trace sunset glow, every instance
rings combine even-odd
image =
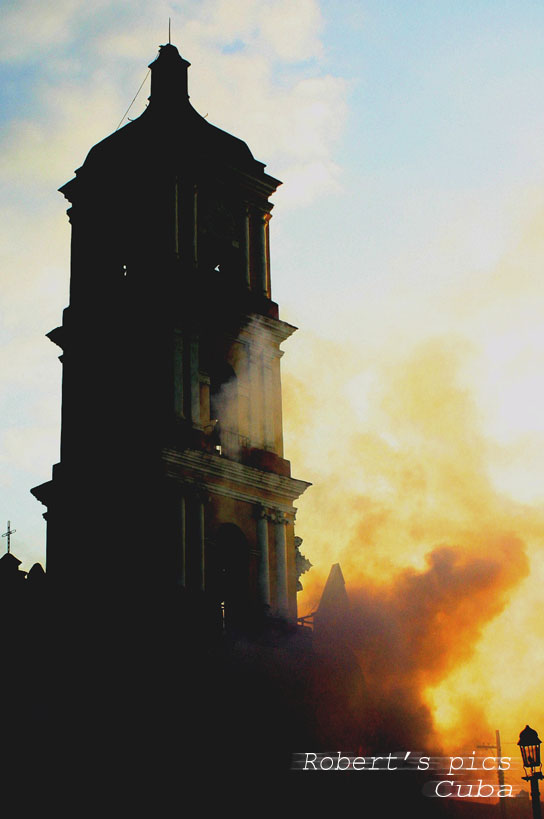
[[[18,530],[12,548],[27,569],[46,551],[42,511],[29,493],[58,459],[60,366],[44,334],[55,327],[68,300],[69,226],[58,187],[70,179],[92,145],[115,129],[172,24],[172,39],[190,62],[190,100],[210,121],[245,140],[270,173],[282,179],[270,226],[273,294],[284,320],[301,328],[283,347],[284,450],[296,476],[313,483],[298,503],[297,532],[314,567],[302,579],[298,614],[314,612],[332,563],[340,563],[359,626],[353,643],[368,685],[380,688],[379,713],[394,726],[402,720],[408,742],[440,746],[448,752],[469,753],[501,732],[504,753],[518,759],[517,737],[527,723],[544,733],[542,674],[544,666],[544,252],[544,8],[529,2],[417,3],[334,0],[206,0],[200,4],[107,0],[89,9],[80,1],[37,6],[30,1],[6,6],[0,44],[4,88],[1,175],[3,288],[0,354],[2,365],[2,516]],[[129,116],[141,114],[150,89],[145,86]],[[519,769],[510,781],[522,788]],[[401,700],[400,717],[391,706]]]

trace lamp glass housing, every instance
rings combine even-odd
[[[540,748],[541,742],[536,731],[535,731],[528,726],[521,732],[518,744],[520,747],[524,768],[531,770],[532,775],[536,769],[540,769],[542,764],[541,759]]]

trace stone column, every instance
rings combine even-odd
[[[190,400],[191,420],[194,426],[200,426],[201,421],[200,416],[200,388],[199,365],[199,342],[198,335],[194,334],[190,338],[189,361],[190,393]]]
[[[263,358],[262,378],[263,382],[262,394],[263,398],[263,419],[264,445],[267,450],[274,450],[275,439],[274,436],[274,412],[275,406],[272,382],[272,371],[267,361]]]
[[[268,521],[270,516],[268,512],[263,506],[258,509],[257,528],[258,570],[258,599],[263,606],[270,607],[270,588],[269,565]]]
[[[251,268],[250,229],[249,211],[246,205],[243,212],[243,223],[242,240],[243,244],[242,249],[242,260],[244,277],[243,279],[246,286],[249,290],[251,287]]]
[[[267,214],[260,212],[254,214],[255,224],[252,233],[256,244],[255,262],[257,267],[256,274],[257,286],[258,292],[265,296],[268,295],[267,246],[266,232],[267,228]]]
[[[277,511],[275,515],[275,537],[276,559],[276,609],[279,616],[284,617],[288,617],[288,596],[287,573],[286,538],[286,517],[283,512]]]
[[[174,187],[174,251],[177,257],[179,257],[180,247],[180,242],[179,229],[180,225],[179,216],[179,199],[180,199],[179,182],[176,176]]]
[[[261,350],[250,347],[249,354],[249,381],[250,399],[249,403],[250,417],[249,422],[250,437],[252,445],[261,448],[264,446],[264,399],[263,394],[264,390],[263,377],[263,359]]]
[[[210,419],[210,378],[208,374],[199,371],[200,408],[199,406],[201,423],[204,428],[209,425]]]
[[[176,567],[177,581],[177,586],[186,587],[186,507],[185,496],[181,494],[178,504],[178,540],[177,563]]]
[[[284,454],[283,445],[282,396],[280,366],[280,359],[283,354],[279,349],[273,358],[271,371],[272,379],[272,384],[271,388],[272,394],[272,409],[274,420],[274,451],[282,458]]]
[[[272,213],[265,213],[263,217],[264,229],[264,244],[265,266],[265,290],[267,297],[271,298],[271,286],[270,263],[270,220],[272,217]]]
[[[174,371],[173,375],[174,389],[174,412],[176,417],[180,418],[184,418],[184,398],[183,379],[184,375],[183,358],[183,339],[180,332],[175,332],[174,339],[173,365]]]
[[[197,185],[193,185],[192,208],[192,234],[191,238],[192,252],[192,260],[195,267],[198,263],[198,190]]]
[[[195,545],[196,549],[195,558],[195,588],[200,591],[205,591],[205,513],[204,509],[206,498],[205,492],[199,489],[195,494]]]

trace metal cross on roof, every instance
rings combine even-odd
[[[7,551],[8,555],[10,553],[11,539],[11,535],[17,531],[15,530],[11,530],[10,525],[10,521],[8,520],[6,533],[2,534],[2,537],[7,537]]]

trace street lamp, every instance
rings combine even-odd
[[[527,725],[520,735],[518,743],[521,752],[525,774],[526,774],[522,779],[531,783],[531,795],[533,815],[533,819],[541,819],[540,797],[539,792],[538,781],[544,778],[542,771],[542,765],[540,757],[540,748],[541,742],[536,731]]]

